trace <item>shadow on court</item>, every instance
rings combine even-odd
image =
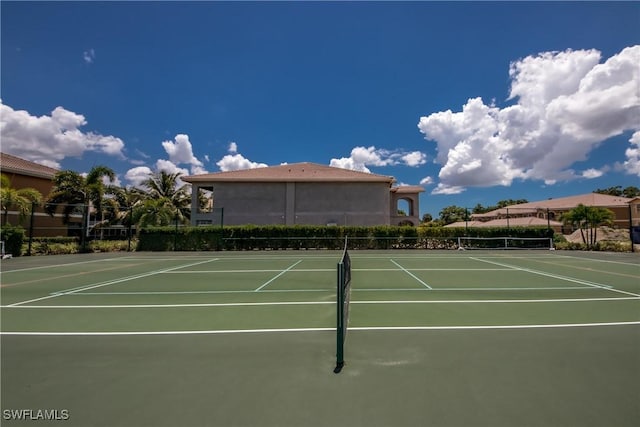
[[[485,426],[637,426],[640,418],[637,398],[640,394],[640,325],[624,326],[497,330],[348,331],[344,368],[340,374],[332,373],[335,362],[335,333],[330,331],[138,336],[2,336],[2,410],[37,408],[68,410],[69,420],[55,423],[68,426]],[[3,420],[2,426],[34,425],[34,421]]]

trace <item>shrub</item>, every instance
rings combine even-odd
[[[7,225],[2,227],[0,231],[0,240],[5,241],[5,253],[10,254],[15,257],[20,256],[22,251],[22,246],[24,239],[25,233],[23,227]]]
[[[453,249],[457,247],[457,236],[494,237],[510,236],[521,237],[551,237],[550,231],[545,228],[456,228],[396,226],[298,226],[268,225],[264,226],[246,225],[245,226],[207,227],[154,227],[140,230],[137,249],[143,251],[187,250],[191,251],[214,250],[274,250],[297,249],[341,249],[344,243],[344,237],[348,236],[350,249],[385,249],[396,248]]]

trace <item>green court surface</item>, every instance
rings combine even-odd
[[[334,375],[336,351],[336,265],[342,253],[318,250],[185,253],[129,253],[15,258],[1,262],[1,426],[43,425],[100,426],[640,426],[640,257],[636,254],[582,253],[547,251],[351,251],[352,287],[344,370]]]

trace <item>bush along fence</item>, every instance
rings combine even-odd
[[[458,237],[500,237],[507,236],[523,238],[553,238],[553,232],[545,227],[537,228],[445,228],[386,226],[361,227],[319,226],[246,226],[210,227],[156,227],[139,230],[138,251],[172,251],[249,250],[322,249],[341,249],[344,243],[344,238],[348,236],[350,249],[458,249]]]
[[[555,235],[545,227],[475,228],[412,227],[390,226],[357,227],[329,226],[247,226],[151,227],[138,230],[138,236],[124,240],[104,240],[94,239],[83,242],[79,237],[47,237],[27,238],[25,230],[20,227],[7,226],[2,228],[1,238],[4,243],[5,253],[13,256],[67,254],[86,252],[145,251],[216,251],[320,249],[342,249],[345,237],[349,236],[349,249],[458,249],[460,237],[475,237],[493,239],[508,236],[517,242],[517,238],[528,239],[553,238],[553,246],[557,249],[580,250],[596,250],[626,252],[632,251],[630,242],[600,242],[594,247],[587,248],[584,244],[567,242],[560,233]],[[475,247],[491,249],[490,243],[480,243]]]

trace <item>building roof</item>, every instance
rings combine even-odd
[[[53,179],[54,176],[59,170],[32,162],[6,153],[0,153],[0,171],[5,172],[47,179]]]
[[[562,226],[561,222],[535,217],[516,217],[507,219],[506,218],[487,221],[475,221],[471,220],[467,222],[462,221],[446,225],[445,227],[508,227],[506,226],[516,227],[551,226],[555,226],[557,227]]]
[[[404,185],[400,186],[391,188],[391,192],[399,194],[413,194],[423,192],[425,191],[423,187],[419,186],[409,186]]]
[[[350,170],[307,162],[233,171],[188,176],[180,178],[185,182],[194,183],[239,182],[384,182],[390,185],[395,181],[394,177]]]
[[[597,193],[586,194],[526,203],[512,205],[482,214],[473,214],[472,218],[484,218],[502,216],[506,215],[508,208],[510,214],[515,214],[534,213],[538,210],[570,210],[581,204],[586,206],[603,207],[625,206],[634,199]]]

